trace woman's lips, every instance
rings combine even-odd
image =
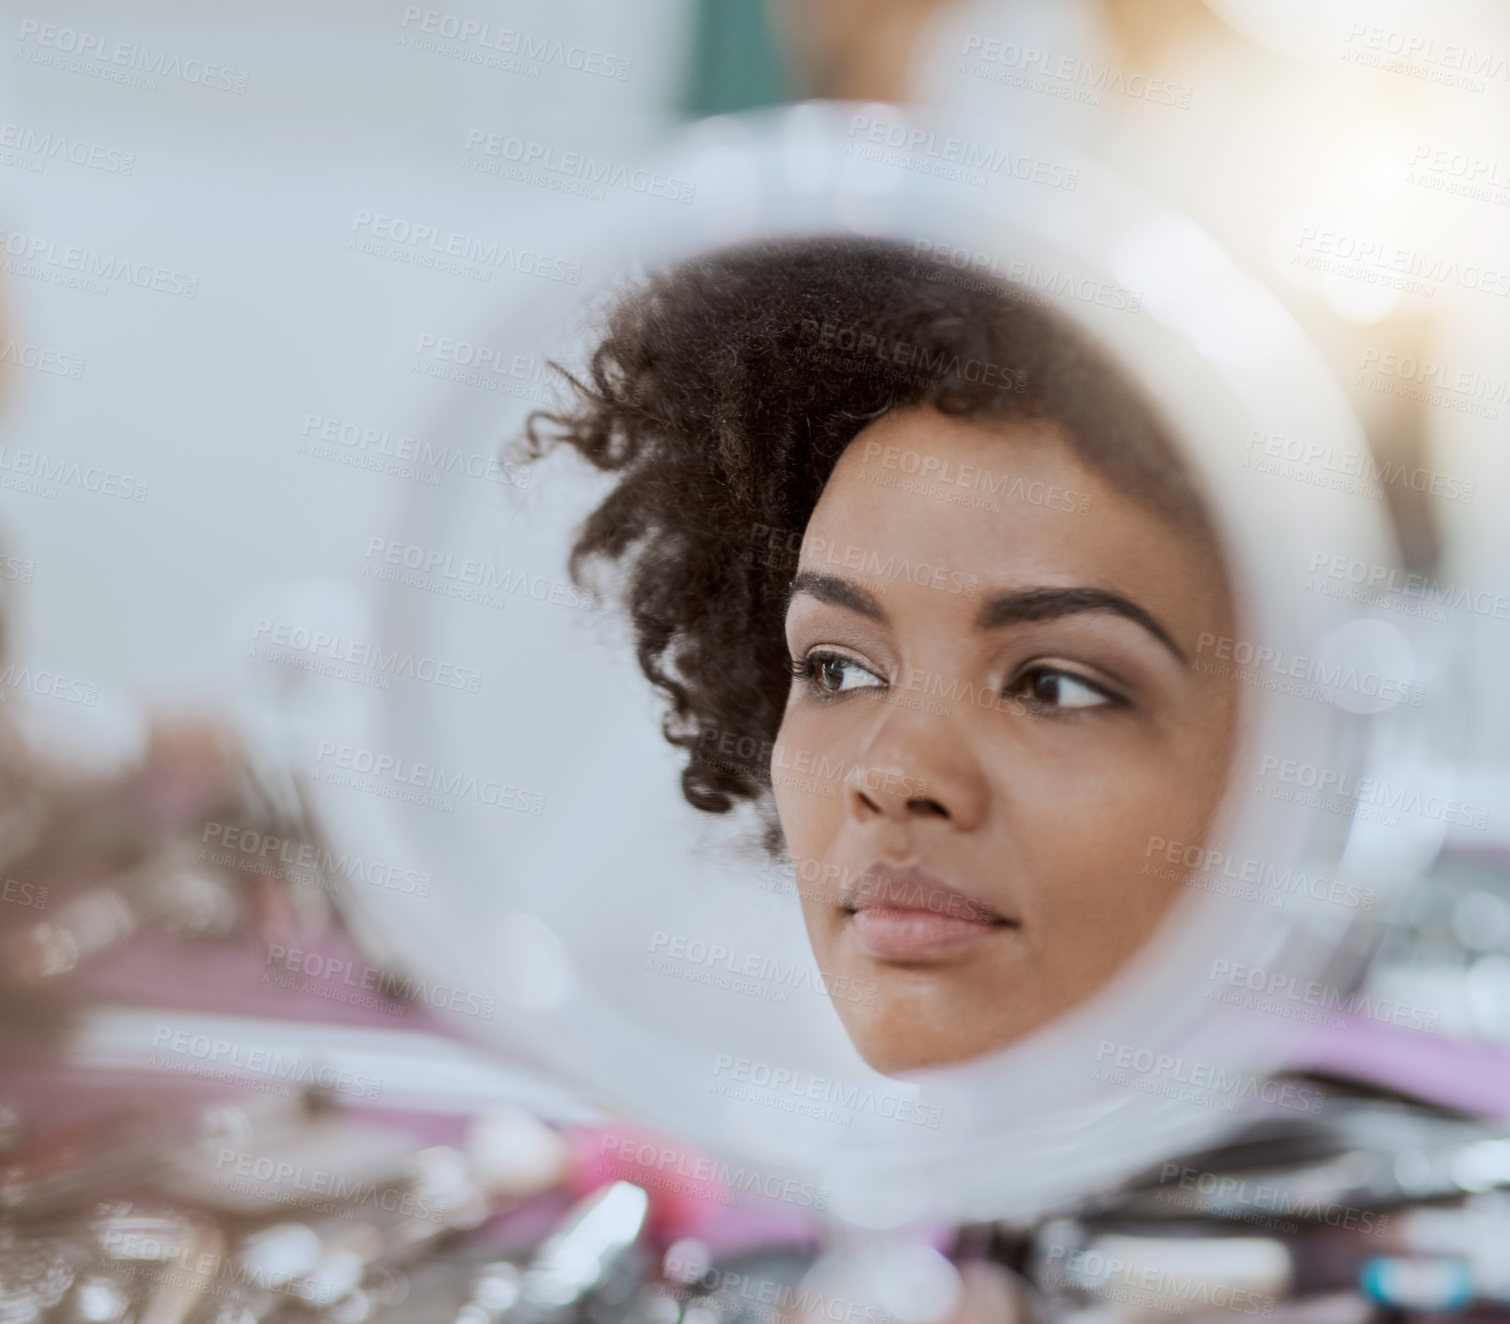
[[[962,955],[969,949],[1006,930],[1019,927],[982,902],[969,897],[916,866],[881,865],[869,870],[849,889],[842,906],[862,951],[878,961],[909,963],[945,961]]]
[[[938,961],[956,956],[1007,926],[1000,922],[987,922],[892,906],[876,905],[854,912],[851,917],[851,924],[860,946],[873,959],[892,962],[915,962]]]

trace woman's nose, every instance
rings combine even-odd
[[[969,830],[983,821],[989,799],[988,779],[963,734],[948,719],[929,714],[902,713],[889,715],[845,778],[844,792],[850,813],[860,819],[882,816],[895,819],[941,818],[962,830]]]

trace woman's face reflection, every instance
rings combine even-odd
[[[1233,610],[1216,548],[1124,494],[1078,458],[1049,423],[963,420],[921,408],[891,413],[862,431],[842,456],[807,526],[785,626],[794,674],[771,775],[780,822],[796,868],[806,925],[820,969],[874,990],[874,998],[835,1002],[853,1042],[872,1067],[893,1072],[959,1061],[1008,1044],[1087,998],[1148,940],[1183,886],[1151,842],[1202,842],[1224,789],[1235,732],[1234,682],[1196,667],[1199,635],[1231,635]]]

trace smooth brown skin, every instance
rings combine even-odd
[[[885,416],[862,431],[839,460],[805,531],[798,572],[842,578],[869,595],[882,620],[796,584],[787,617],[787,644],[794,661],[824,650],[843,657],[823,674],[835,697],[822,697],[808,677],[795,678],[773,756],[773,786],[780,822],[796,868],[805,921],[820,969],[874,989],[874,999],[834,999],[857,1051],[877,1070],[894,1073],[964,1060],[1006,1046],[1088,998],[1146,943],[1175,902],[1184,881],[1149,855],[1150,838],[1201,843],[1225,789],[1236,734],[1235,682],[1192,669],[1199,632],[1233,635],[1233,607],[1216,548],[1121,492],[1079,460],[1051,423],[973,420],[913,408]],[[840,887],[879,862],[920,866],[1009,920],[957,957],[919,962],[880,961],[861,949]],[[875,481],[906,476],[881,464],[872,442],[1089,496],[1086,515],[998,495],[999,510],[973,508]],[[981,628],[980,610],[999,593],[1081,587],[1115,592],[1154,618],[1183,656],[1134,619],[1104,608]],[[874,572],[843,563],[850,547],[978,577],[970,593]],[[926,696],[932,678],[944,686],[944,698]]]

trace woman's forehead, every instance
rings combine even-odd
[[[1064,551],[1091,551],[1106,538],[1108,518],[1124,537],[1147,536],[1155,519],[1078,457],[1055,426],[1042,421],[959,418],[921,408],[894,413],[860,432],[841,457],[807,524],[805,542],[846,532],[892,547],[902,544],[983,562],[1029,547],[1061,546]]]
[[[1135,592],[1143,601],[1187,599],[1214,606],[1226,599],[1225,580],[1202,539],[1166,520],[1079,457],[1055,424],[1038,419],[980,419],[949,416],[925,408],[892,413],[861,432],[842,456],[803,533],[801,568],[861,579],[880,597],[900,599],[919,587],[947,585],[950,592],[991,593],[1042,584],[1087,584]]]

